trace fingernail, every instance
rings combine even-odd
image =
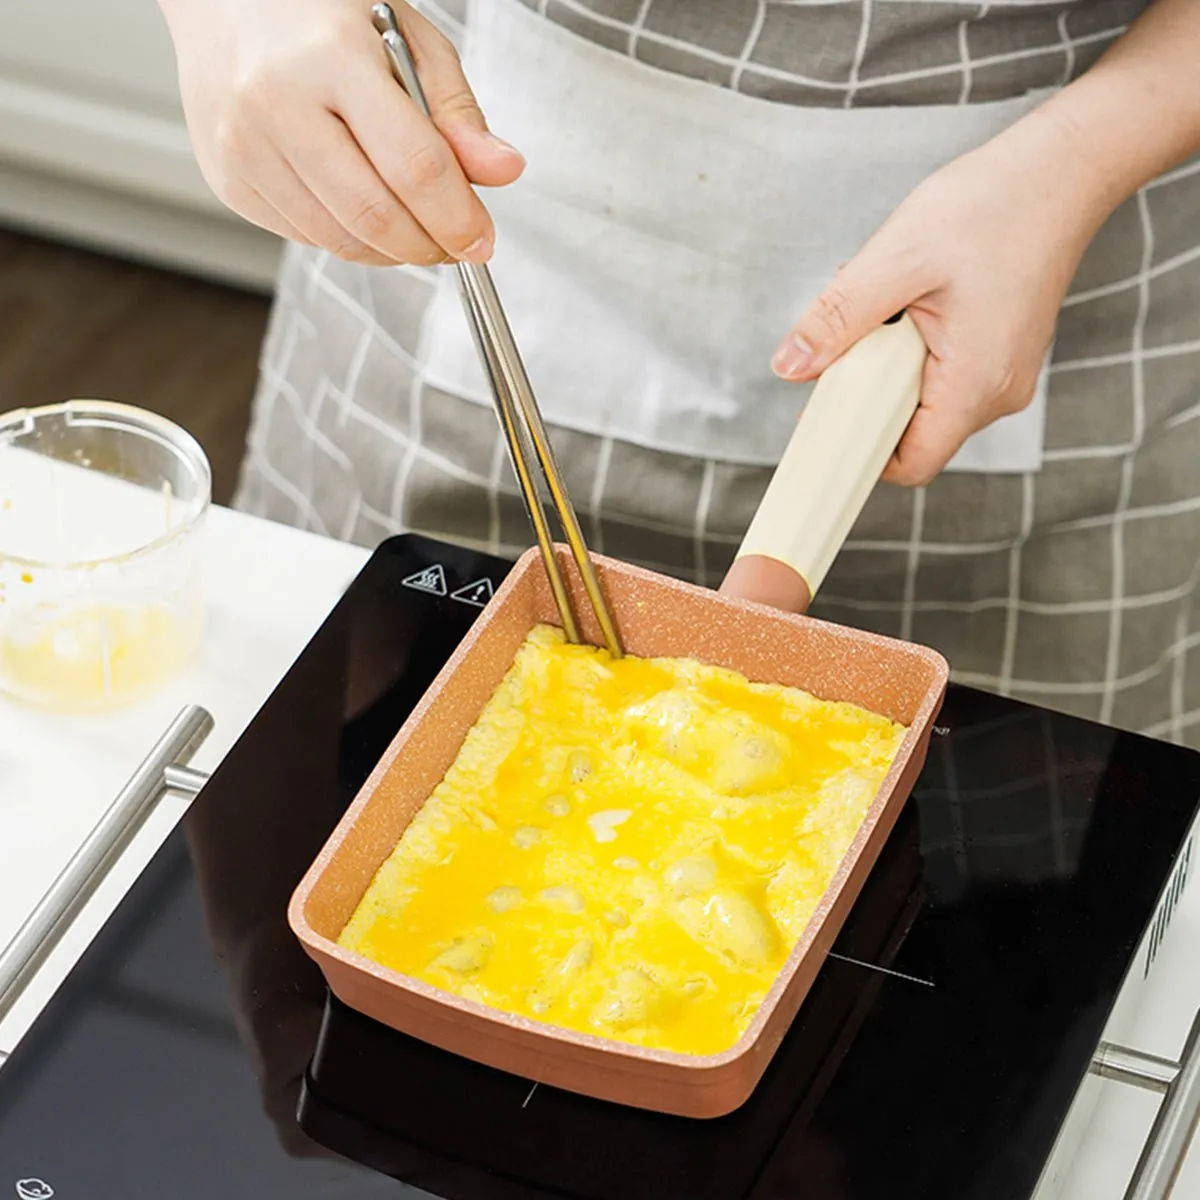
[[[798,335],[793,334],[786,339],[777,350],[772,360],[772,367],[776,374],[785,379],[793,378],[807,370],[813,359],[813,349]]]
[[[516,157],[520,159],[523,164],[526,160],[519,150],[503,139],[488,131],[485,136],[488,141],[496,150]]]
[[[477,263],[485,263],[490,259],[494,246],[494,235],[489,233],[473,243],[462,252],[459,258],[464,261],[469,261]]]

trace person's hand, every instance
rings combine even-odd
[[[471,185],[503,186],[519,177],[525,162],[514,148],[490,134],[452,46],[429,22],[398,0],[392,4],[414,55],[434,118],[431,125],[394,79],[367,5],[331,0],[160,0],[176,47],[185,113],[201,170],[220,200],[247,219],[293,241],[319,246],[342,258],[375,265],[430,264],[454,258],[483,262],[491,256],[495,228]]]
[[[1068,129],[1053,116],[1037,111],[989,144],[950,163],[919,186],[837,276],[780,345],[772,364],[777,374],[796,381],[812,380],[851,346],[896,313],[907,308],[930,351],[919,407],[883,475],[887,482],[920,487],[932,480],[973,432],[1028,405],[1053,336],[1059,308],[1087,245],[1107,213]]]

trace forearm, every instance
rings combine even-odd
[[[1053,160],[1051,166],[1061,185],[1079,206],[1086,222],[1098,228],[1114,209],[1146,183],[1200,151],[1200,4],[1195,0],[1154,0],[1150,7],[1089,71],[1049,100],[1012,130],[1019,136],[1042,141]]]

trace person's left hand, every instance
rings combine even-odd
[[[933,479],[972,433],[1028,405],[1053,336],[1060,306],[1086,246],[1106,215],[1102,197],[1076,141],[1055,116],[1036,111],[996,139],[944,167],[915,189],[850,263],[845,265],[780,346],[771,365],[782,378],[799,381],[813,380],[840,355],[898,311],[907,309],[930,349],[919,406],[882,478],[888,482],[921,487]]]

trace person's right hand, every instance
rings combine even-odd
[[[341,258],[374,265],[430,264],[456,258],[484,262],[491,256],[495,233],[491,218],[471,185],[500,186],[513,182],[525,167],[519,152],[490,133],[451,44],[429,22],[399,0],[392,3],[416,62],[433,116],[431,125],[394,79],[367,4],[341,0],[160,0],[176,47],[185,114],[202,173],[219,198],[241,216],[290,240],[324,248]]]

